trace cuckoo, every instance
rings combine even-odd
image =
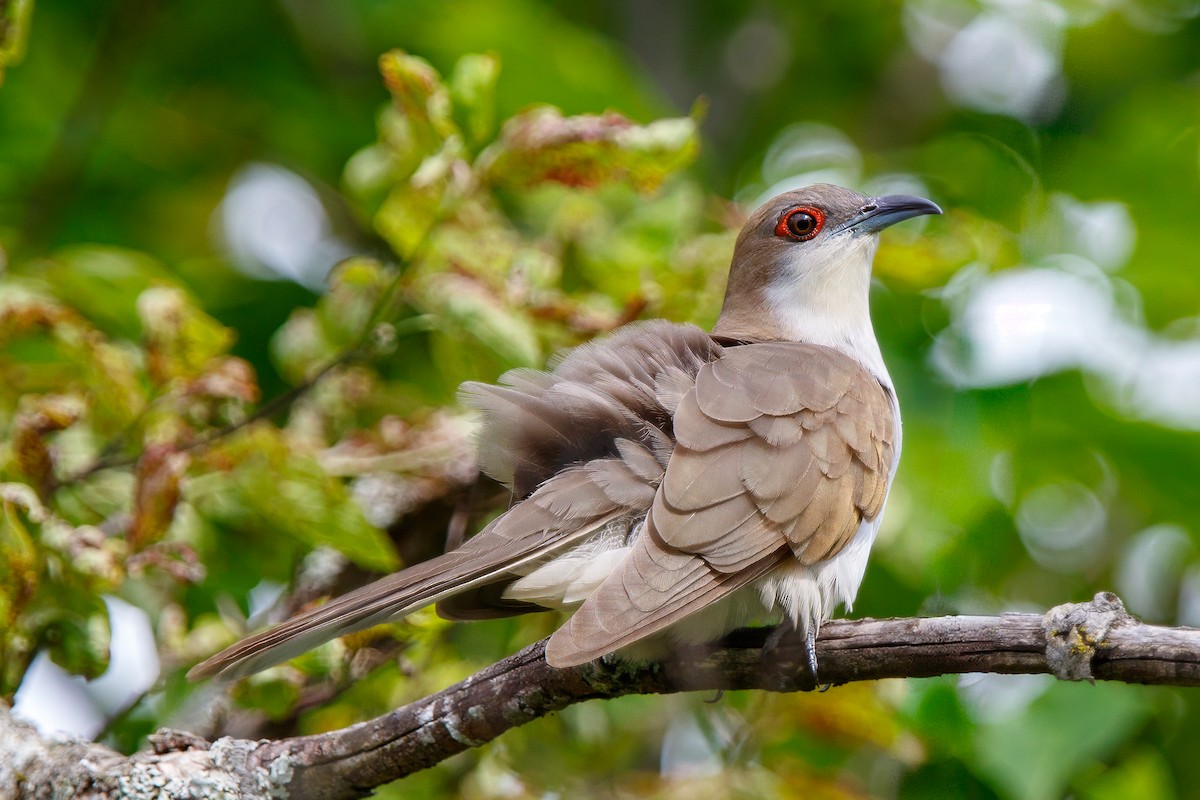
[[[709,642],[740,626],[789,620],[805,637],[815,679],[814,636],[840,603],[849,608],[860,586],[901,449],[899,406],[871,324],[868,295],[879,231],[896,222],[942,210],[930,200],[904,195],[872,197],[823,183],[780,194],[755,210],[735,244],[723,307],[713,331],[659,320],[628,324],[605,339],[574,348],[547,371],[513,370],[496,385],[464,383],[460,399],[480,413],[479,467],[512,489],[515,504],[459,548],[397,572],[237,643],[192,669],[190,677],[239,677],[280,662],[340,635],[398,618],[430,604],[450,619],[485,619],[548,609],[574,612],[547,642],[546,660],[563,668],[613,653],[650,658],[675,642]]]

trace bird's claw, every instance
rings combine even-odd
[[[806,632],[805,641],[805,653],[807,661],[807,666],[815,687],[818,692],[823,693],[829,690],[833,684],[829,683],[822,684],[819,679],[816,652],[816,636],[815,632],[810,630]]]
[[[805,635],[805,653],[807,661],[807,665],[814,682],[819,684],[816,651],[816,636],[814,631],[808,630]]]
[[[781,673],[781,677],[785,674],[791,677],[786,679],[794,686],[795,676],[801,667],[811,679],[811,685],[802,687],[803,691],[816,690],[822,692],[827,691],[833,684],[820,684],[816,650],[816,632],[796,626],[781,624],[769,635],[763,646],[764,655],[775,653],[785,654],[781,660],[769,659]]]

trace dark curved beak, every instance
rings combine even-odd
[[[921,215],[939,215],[943,213],[941,207],[929,200],[911,195],[890,195],[869,199],[853,217],[835,229],[834,233],[850,232],[855,235],[874,233],[901,221]]]

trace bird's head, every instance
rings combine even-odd
[[[862,326],[872,339],[867,304],[871,266],[880,231],[897,222],[920,215],[942,213],[940,207],[926,199],[905,195],[869,197],[835,185],[816,184],[775,196],[756,210],[745,224],[736,243],[724,305],[715,332],[737,338],[789,339],[836,345],[839,340],[863,335]]]

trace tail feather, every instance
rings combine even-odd
[[[500,527],[526,516],[536,519],[545,511],[527,501],[459,548],[381,579],[238,642],[194,667],[187,675],[192,681],[212,677],[236,679],[288,660],[334,638],[397,619],[426,606],[488,584],[511,579],[523,565],[573,545],[621,513],[620,509],[590,518],[571,520],[579,526],[568,532],[547,530],[540,534],[511,540],[497,532]]]
[[[493,578],[496,570],[493,565],[470,564],[460,551],[453,551],[374,582],[241,641],[201,663],[188,672],[188,679],[195,680],[218,676],[224,679],[236,679],[290,659],[338,636],[362,630],[405,615],[449,595]],[[487,568],[484,574],[470,574],[480,572],[479,566]]]

